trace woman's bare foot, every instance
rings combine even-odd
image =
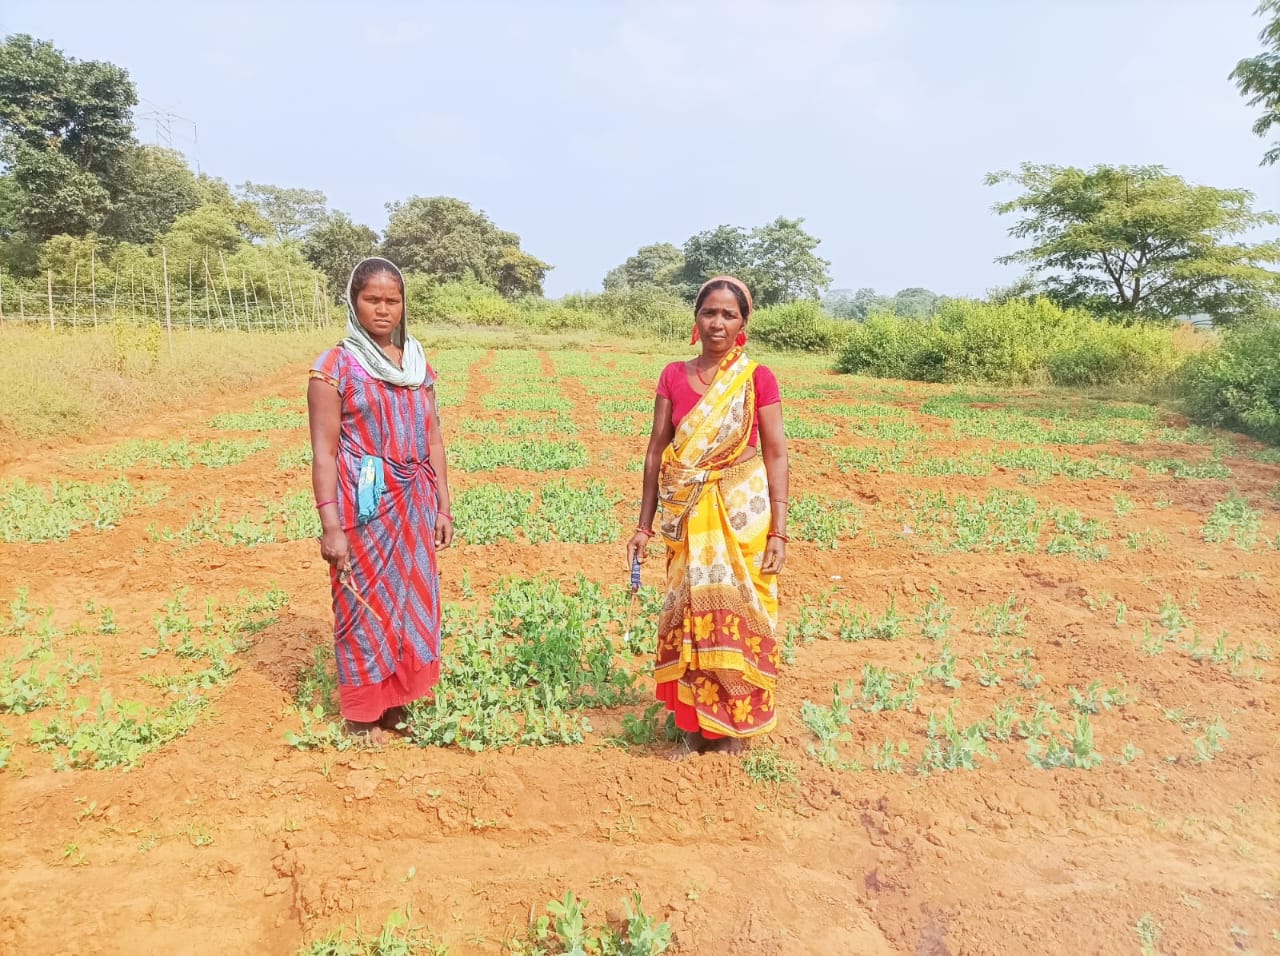
[[[402,706],[390,708],[384,712],[377,725],[385,730],[403,736],[409,735],[409,716],[406,708]]]
[[[668,759],[674,762],[682,761],[691,756],[702,753],[707,746],[707,742],[699,732],[682,731],[675,745],[668,755]]]
[[[706,752],[727,754],[733,756],[742,755],[750,749],[749,741],[741,738],[725,737],[709,742],[706,748]]]
[[[362,722],[350,720],[345,720],[344,725],[345,733],[359,745],[374,747],[383,745],[388,742],[388,735],[385,729],[377,722]]]

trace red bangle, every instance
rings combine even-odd
[[[638,525],[635,530],[639,533],[643,534],[650,538],[654,536],[655,532],[651,529],[646,528]]]
[[[776,538],[783,541],[785,543],[789,543],[790,539],[785,533],[771,531],[767,534],[767,538]]]
[[[454,521],[453,516],[449,513],[441,511],[437,511],[437,517],[442,517],[446,518],[451,521]]]
[[[317,510],[321,509],[327,505],[333,504],[337,505],[338,501],[337,499],[332,499],[321,502],[317,502],[316,505]]]

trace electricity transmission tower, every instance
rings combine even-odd
[[[143,98],[142,102],[152,107],[148,112],[139,114],[138,119],[153,123],[155,145],[174,150],[174,130],[176,124],[181,142],[188,125],[190,128],[189,140],[197,172],[200,172],[198,149],[198,128],[196,122]],[[186,153],[185,149],[178,147],[180,151]]]

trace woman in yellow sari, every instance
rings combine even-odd
[[[695,300],[694,341],[702,344],[700,357],[667,365],[658,383],[652,430],[644,462],[642,507],[638,526],[627,546],[627,564],[643,559],[660,506],[660,531],[667,548],[666,594],[659,620],[656,675],[658,699],[672,712],[684,738],[678,754],[714,750],[735,753],[745,749],[746,739],[772,730],[775,723],[777,576],[785,563],[788,466],[779,391],[775,375],[743,353],[753,301],[746,285],[734,278],[722,275],[705,282]]]

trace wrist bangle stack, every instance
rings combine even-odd
[[[787,543],[790,541],[789,536],[781,532],[771,531],[767,533],[767,538],[775,538]]]
[[[647,537],[652,538],[656,533],[650,528],[646,528],[640,525],[635,528],[636,532],[644,534]]]
[[[334,504],[335,506],[338,502],[337,499],[332,499],[324,501],[318,502],[316,504],[317,511],[327,505]]]
[[[450,513],[442,511],[437,511],[437,517],[442,517],[452,521],[454,520],[452,515]]]

